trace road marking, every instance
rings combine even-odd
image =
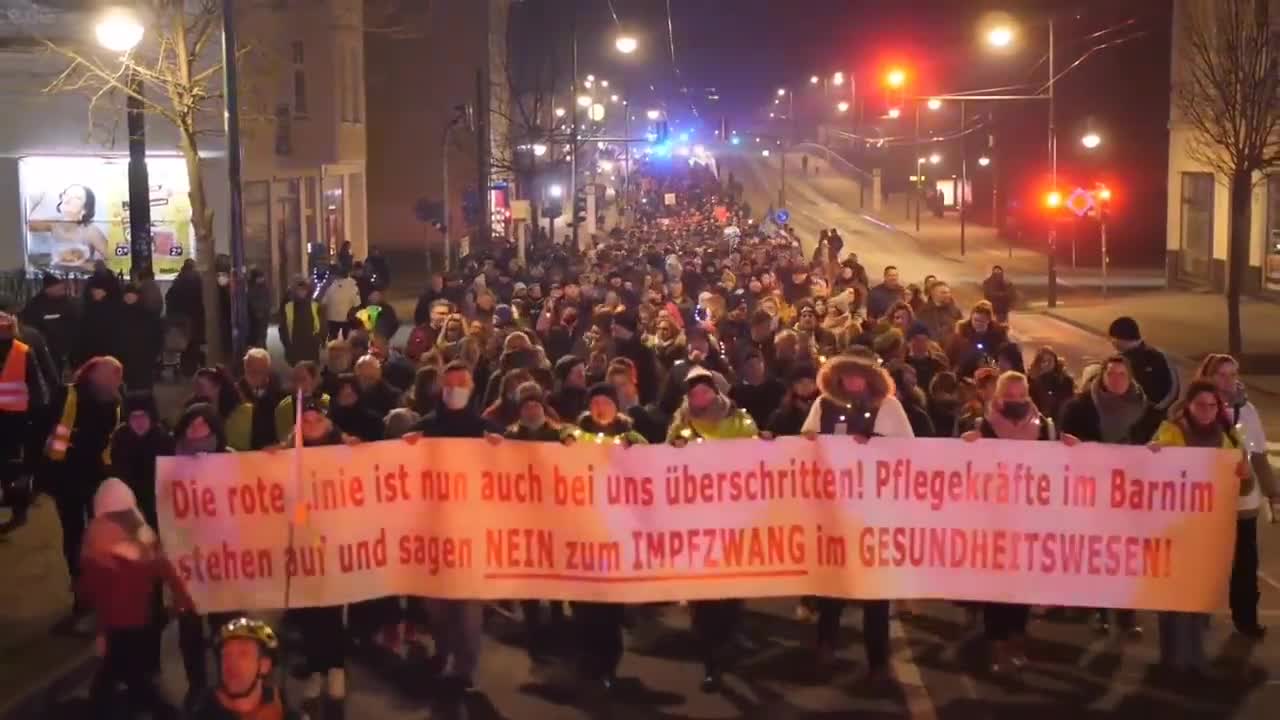
[[[906,649],[904,658],[891,660],[894,672],[902,687],[909,717],[913,720],[936,720],[937,712],[919,668],[914,660],[913,653],[905,632],[899,620],[893,618],[890,623],[890,638],[902,640]]]

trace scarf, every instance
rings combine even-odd
[[[1186,447],[1211,448],[1219,449],[1223,447],[1224,441],[1223,429],[1219,424],[1215,423],[1207,427],[1201,427],[1185,416],[1177,421],[1182,431]]]
[[[185,437],[179,438],[176,443],[176,453],[179,455],[193,455],[201,453],[212,453],[217,451],[217,437],[212,433],[201,440],[191,440]]]
[[[1100,377],[1090,385],[1090,394],[1096,408],[1099,419],[1100,440],[1104,443],[1125,444],[1129,442],[1134,425],[1141,419],[1146,409],[1146,398],[1136,382],[1131,382],[1128,391],[1122,395],[1117,395],[1106,390]]]
[[[993,403],[990,403],[984,413],[985,419],[999,439],[1039,441],[1041,434],[1041,425],[1044,421],[1036,408],[1032,405],[1031,410],[1025,418],[1019,422],[1012,421],[996,410]]]

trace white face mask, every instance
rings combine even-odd
[[[451,410],[460,410],[466,407],[471,395],[471,389],[463,387],[447,387],[442,390],[442,399],[447,408]]]

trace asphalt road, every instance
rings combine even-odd
[[[1038,718],[1221,718],[1270,720],[1280,702],[1280,637],[1256,644],[1233,635],[1228,617],[1215,615],[1208,638],[1217,679],[1198,684],[1160,682],[1149,673],[1157,655],[1154,614],[1140,616],[1147,631],[1140,639],[1098,636],[1079,613],[1065,618],[1037,615],[1030,628],[1030,667],[1017,679],[992,678],[987,672],[977,628],[967,623],[964,611],[946,602],[897,604],[893,626],[893,664],[899,683],[885,692],[864,685],[858,612],[846,612],[842,648],[830,674],[817,673],[811,652],[815,626],[794,619],[792,601],[750,602],[737,660],[721,695],[703,694],[685,607],[633,608],[619,686],[604,698],[584,687],[573,674],[571,657],[535,671],[525,655],[520,624],[502,613],[491,614],[477,682],[478,690],[457,714],[432,707],[432,682],[425,668],[413,663],[353,659],[344,717],[394,720],[460,716],[479,719],[692,718],[767,718],[774,720],[834,718]],[[809,239],[822,227],[838,227],[869,269],[896,263],[910,279],[932,272],[961,284],[978,282],[985,271],[924,255],[909,237],[848,212],[793,177],[789,184],[793,224]],[[1012,329],[1029,354],[1043,344],[1052,344],[1075,369],[1110,352],[1105,340],[1041,314],[1016,314]],[[1263,622],[1280,623],[1280,558],[1268,550],[1280,546],[1278,526],[1262,527]],[[776,170],[750,160],[727,158],[725,164],[745,183],[753,207],[765,208]],[[176,629],[169,630],[163,678],[170,696],[180,698],[185,688],[176,647]],[[83,717],[86,684],[61,691],[46,717]],[[571,626],[559,635],[570,650],[576,642]]]

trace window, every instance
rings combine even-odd
[[[361,54],[358,48],[351,48],[350,53],[351,88],[352,122],[361,123],[364,98],[363,93]]]
[[[291,44],[293,72],[292,92],[293,96],[293,111],[296,116],[304,117],[309,113],[306,88],[305,67],[305,55],[303,42],[296,41]]]
[[[1214,226],[1214,178],[1211,173],[1183,172],[1181,180],[1181,272],[1184,276],[1206,282],[1210,281]]]
[[[291,117],[289,105],[281,102],[276,109],[276,121],[275,154],[282,156],[287,156],[291,154]]]
[[[1271,290],[1280,290],[1280,174],[1268,176],[1267,185],[1267,234],[1265,238],[1264,276],[1263,281],[1265,288]]]

